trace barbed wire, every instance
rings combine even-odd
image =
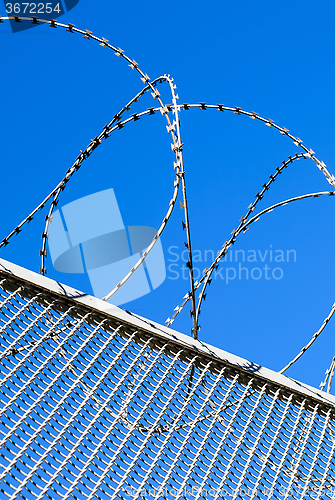
[[[54,209],[58,203],[60,195],[76,171],[80,168],[82,164],[102,142],[108,138],[114,130],[120,130],[131,121],[137,121],[144,115],[152,115],[160,111],[167,121],[167,132],[173,137],[171,146],[176,158],[174,168],[176,173],[173,195],[170,201],[168,210],[162,222],[151,243],[142,254],[137,262],[127,274],[102,300],[108,301],[136,271],[152,249],[165,228],[174,208],[179,190],[179,181],[181,180],[184,214],[183,229],[186,229],[186,240],[185,245],[188,251],[188,260],[186,265],[189,269],[190,283],[190,290],[184,297],[183,303],[175,308],[175,313],[165,321],[169,327],[176,317],[191,299],[192,305],[191,314],[193,326],[190,333],[197,339],[202,302],[206,297],[206,290],[211,281],[212,272],[217,270],[220,262],[240,234],[248,229],[251,223],[255,222],[263,215],[279,207],[295,201],[328,194],[333,195],[333,191],[314,193],[291,198],[267,208],[254,217],[248,219],[258,203],[269,189],[280,173],[291,163],[302,158],[311,158],[323,173],[331,186],[335,187],[335,176],[330,174],[325,164],[316,157],[314,151],[306,147],[301,139],[290,134],[289,130],[276,124],[273,120],[259,116],[258,113],[246,111],[239,107],[232,107],[221,104],[209,104],[202,102],[195,104],[186,103],[178,105],[179,96],[175,93],[176,87],[170,75],[165,75],[151,81],[148,75],[141,70],[137,62],[126,55],[122,49],[114,47],[107,39],[98,37],[88,30],[82,30],[69,23],[64,24],[54,20],[47,20],[33,17],[9,16],[0,18],[0,24],[5,20],[13,20],[17,22],[31,22],[35,24],[46,24],[53,28],[60,27],[71,33],[81,33],[85,39],[97,41],[102,47],[111,49],[117,56],[125,60],[131,69],[137,72],[145,86],[140,92],[123,107],[103,129],[78,156],[63,178],[51,192],[11,233],[0,242],[0,248],[7,245],[13,236],[20,233],[23,226],[31,221],[36,213],[44,208],[47,202],[52,198],[42,235],[41,264],[40,273],[46,275],[46,265],[48,232]],[[266,125],[279,131],[282,135],[290,138],[296,146],[302,149],[304,153],[297,153],[284,162],[263,186],[262,190],[256,194],[256,199],[248,208],[247,214],[241,218],[237,229],[232,231],[232,237],[224,243],[222,249],[209,267],[205,269],[201,278],[195,282],[193,266],[190,228],[183,157],[183,144],[181,140],[179,111],[187,111],[191,109],[228,111],[238,115],[243,115],[262,122]],[[135,113],[126,119],[121,120],[125,112],[130,110],[132,105],[150,90],[152,97],[158,101],[160,107],[150,108],[140,113]],[[166,81],[170,88],[173,103],[164,105],[156,86]],[[202,286],[196,307],[195,293]],[[169,115],[171,111],[174,116],[172,123]],[[323,328],[330,318],[326,318]],[[304,353],[299,353],[297,359]]]
[[[334,375],[335,367],[335,356],[334,356],[331,363],[329,368],[327,369],[325,373],[325,377],[324,381],[320,383],[319,388],[320,386],[321,391],[323,391],[326,385],[327,381],[328,381],[327,393],[329,393],[330,392],[332,380]]]
[[[155,245],[171,214],[178,194],[179,177],[182,181],[183,203],[185,219],[183,226],[186,230],[188,254],[189,258],[190,280],[191,293],[193,293],[192,304],[193,308],[194,328],[194,336],[198,335],[195,320],[196,311],[195,307],[194,284],[190,228],[186,190],[185,175],[183,160],[182,142],[180,132],[179,110],[177,104],[179,97],[175,92],[176,87],[169,75],[164,75],[169,84],[172,96],[173,106],[173,111],[175,118],[171,124],[167,108],[160,97],[160,93],[151,82],[149,76],[140,69],[138,63],[127,56],[122,49],[114,47],[107,39],[97,37],[87,30],[84,31],[77,28],[72,24],[66,24],[60,23],[54,20],[47,20],[34,17],[8,16],[7,17],[0,17],[0,23],[4,20],[13,20],[17,22],[28,21],[37,24],[41,23],[48,24],[53,28],[60,27],[71,33],[80,33],[87,39],[91,39],[97,41],[103,47],[111,49],[117,56],[126,60],[129,64],[130,68],[136,71],[140,75],[142,82],[147,84],[152,91],[152,97],[158,101],[160,105],[162,115],[164,115],[167,121],[167,132],[171,134],[172,140],[172,149],[175,153],[176,159],[174,166],[176,170],[177,179],[174,192],[173,203],[170,203],[168,211],[158,231],[150,244],[138,261],[129,272],[114,288],[103,300],[108,300],[132,275],[141,264]],[[49,213],[46,219],[46,226],[45,230],[42,234],[42,249],[40,253],[42,258],[42,265],[39,272],[43,275],[47,274],[45,265],[47,232],[54,207],[57,202],[63,183],[54,192],[49,198],[54,197]],[[86,150],[90,153],[101,140],[97,136],[90,144]],[[22,223],[9,235],[18,234],[23,224]],[[31,215],[27,218],[26,223],[32,220]],[[42,204],[37,210],[44,208],[45,204]],[[7,237],[4,244],[8,244],[9,238]],[[108,134],[109,129],[105,129],[104,134]]]
[[[243,224],[240,225],[237,230],[234,230],[230,239],[225,242],[221,251],[219,251],[216,258],[208,269],[206,268],[201,278],[195,282],[195,289],[198,289],[202,283],[204,283],[204,287],[210,284],[210,279],[213,271],[218,269],[219,262],[224,258],[231,246],[235,244],[237,238],[241,233],[246,232],[251,224],[258,221],[261,216],[271,212],[275,209],[286,205],[293,202],[309,198],[316,198],[325,195],[334,196],[335,191],[326,191],[324,192],[317,192],[299,196],[288,199],[268,207],[253,217]],[[166,320],[167,326],[170,326],[178,314],[179,314],[190,298],[188,293],[184,296],[184,300],[181,306],[176,306],[174,315]],[[202,297],[204,300],[205,296]]]
[[[315,341],[325,328],[332,317],[335,311],[335,303],[334,303],[329,314],[328,315],[325,319],[322,325],[317,332],[313,335],[311,339],[300,351],[284,368],[279,371],[279,373],[283,373],[293,365],[308,349]]]

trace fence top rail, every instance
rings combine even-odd
[[[198,340],[135,314],[102,300],[38,274],[0,258],[0,278],[7,278],[12,281],[23,282],[40,290],[60,296],[71,303],[75,303],[117,321],[142,331],[166,340],[172,343],[181,345],[188,350],[195,351],[200,355],[221,361],[241,371],[251,374],[255,377],[268,381],[272,384],[281,386],[289,391],[311,399],[328,406],[335,406],[335,396],[326,393],[274,371]]]

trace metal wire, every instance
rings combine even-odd
[[[335,368],[335,356],[334,356],[331,363],[330,367],[326,371],[325,376],[326,374],[324,381],[320,383],[320,389],[323,391],[326,385],[327,381],[328,381],[327,393],[329,393],[331,388],[332,379],[334,374]]]
[[[223,498],[274,499],[333,498],[335,483],[334,397],[303,385],[261,367],[255,367],[246,361],[155,324],[148,324],[105,302],[81,295],[69,288],[0,260],[0,392],[0,490],[4,499],[63,499],[190,498],[194,499]],[[189,374],[193,365],[193,378],[190,385]]]
[[[138,261],[122,280],[103,299],[107,301],[130,278],[142,263],[153,247],[166,226],[171,215],[178,195],[179,181],[181,178],[183,198],[181,205],[184,209],[185,221],[182,226],[186,231],[186,240],[185,245],[188,250],[188,261],[186,265],[189,269],[190,281],[190,291],[185,295],[183,303],[175,308],[175,314],[166,321],[169,327],[190,299],[192,304],[191,314],[193,325],[191,332],[193,336],[197,338],[199,328],[199,319],[202,303],[206,296],[207,285],[211,284],[211,275],[217,268],[221,259],[225,256],[230,246],[234,244],[239,234],[246,229],[262,215],[284,204],[325,193],[316,193],[312,195],[306,195],[290,199],[270,207],[262,212],[257,217],[249,218],[256,205],[263,197],[277,177],[287,165],[300,158],[311,158],[326,177],[329,183],[335,187],[335,177],[329,173],[324,163],[317,159],[313,150],[304,146],[302,140],[290,134],[288,129],[279,126],[272,120],[261,117],[256,112],[247,112],[238,107],[229,107],[222,104],[212,105],[202,102],[198,104],[177,104],[176,86],[169,74],[151,81],[149,76],[140,69],[138,63],[127,56],[122,49],[114,47],[107,39],[97,37],[87,30],[81,30],[70,24],[65,24],[52,20],[39,19],[35,17],[8,16],[10,17],[0,17],[0,23],[4,20],[13,20],[17,22],[31,22],[35,24],[44,23],[53,28],[59,27],[64,28],[70,33],[81,33],[85,39],[97,41],[102,47],[111,49],[117,56],[125,60],[131,68],[138,73],[145,87],[115,115],[110,123],[106,125],[101,133],[93,139],[84,151],[78,156],[61,181],[56,187],[31,214],[27,217],[0,243],[0,247],[8,244],[12,236],[21,232],[22,226],[31,221],[36,212],[42,209],[48,201],[52,198],[50,209],[46,217],[45,228],[42,234],[41,267],[40,271],[42,275],[46,274],[45,260],[47,255],[47,246],[48,231],[54,208],[58,203],[60,194],[65,188],[68,182],[83,163],[102,142],[108,138],[115,129],[121,130],[129,121],[137,121],[146,114],[153,115],[158,109],[167,121],[167,132],[171,134],[172,140],[172,149],[177,157],[174,165],[176,173],[176,179],[174,183],[174,192],[166,215],[159,229],[148,247]],[[189,110],[197,108],[201,110],[214,109],[220,111],[230,111],[237,115],[244,115],[260,121],[270,127],[278,130],[283,136],[287,136],[304,152],[289,158],[282,166],[277,168],[276,172],[257,194],[254,203],[249,205],[247,214],[241,219],[237,230],[233,230],[231,239],[225,243],[218,256],[204,273],[199,281],[194,282],[190,227],[187,198],[179,115],[180,110]],[[131,109],[132,104],[137,101],[151,89],[152,97],[158,101],[159,107],[153,108],[141,113],[136,113],[121,122],[124,114]],[[165,81],[169,84],[173,104],[164,105],[156,86]],[[196,307],[196,290],[202,285],[198,298],[198,303]],[[175,115],[172,123],[169,116],[170,111]]]
[[[195,289],[198,289],[202,283],[204,283],[202,291],[199,297],[199,303],[205,297],[204,294],[205,287],[210,283],[210,277],[214,270],[217,270],[219,262],[224,258],[231,246],[235,243],[237,238],[241,233],[246,232],[251,224],[258,221],[261,216],[271,212],[275,209],[296,201],[299,201],[310,198],[317,198],[324,195],[333,196],[335,195],[335,191],[327,191],[323,192],[312,193],[288,199],[267,208],[257,214],[246,222],[240,224],[237,230],[234,230],[230,239],[226,241],[218,255],[209,268],[205,270],[202,277],[195,284]],[[189,293],[185,295],[183,303],[175,308],[175,312],[174,315],[166,320],[167,326],[170,326],[175,318],[179,314],[190,298]]]
[[[41,274],[46,274],[47,241],[49,225],[60,195],[73,175],[98,146],[116,130],[121,130],[127,124],[160,111],[166,118],[176,160],[174,190],[167,213],[151,244],[131,270],[101,302],[76,296],[74,291],[0,262],[0,389],[2,396],[0,404],[0,490],[6,498],[64,499],[169,498],[244,498],[275,499],[333,498],[335,482],[334,398],[261,368],[197,342],[201,306],[212,274],[239,236],[263,215],[289,203],[325,195],[334,196],[334,191],[320,192],[294,197],[271,206],[251,217],[256,206],[283,170],[296,160],[311,158],[335,188],[335,178],[300,140],[272,121],[238,108],[203,103],[177,105],[176,85],[168,74],[151,82],[135,62],[108,42],[70,24],[14,16],[0,19],[49,24],[52,28],[61,27],[72,33],[76,32],[109,48],[139,74],[145,86],[112,120],[78,157],[57,186],[0,244],[4,246],[52,199],[42,237]],[[179,114],[192,108],[228,111],[260,121],[289,137],[303,152],[290,157],[271,176],[213,262],[198,282],[194,283],[191,240]],[[169,220],[177,198],[180,178],[182,189],[190,283],[190,290],[168,323],[168,327],[188,301],[192,301],[192,343],[180,334],[137,320],[116,308],[108,309],[106,302],[132,275],[150,252]],[[121,119],[140,98],[150,90],[160,106]],[[165,81],[170,85],[172,104],[164,105],[156,86]],[[282,372],[289,368],[314,342],[333,315],[335,304],[319,331]],[[322,385],[329,393],[335,370],[334,359]],[[201,287],[197,308],[195,292]]]
[[[167,108],[161,100],[159,92],[151,82],[149,76],[140,69],[137,62],[129,58],[122,49],[113,47],[107,39],[97,37],[87,30],[80,30],[70,23],[66,25],[53,20],[48,20],[16,16],[0,17],[0,23],[4,20],[15,20],[16,22],[29,21],[35,24],[42,23],[49,24],[52,28],[61,27],[72,33],[83,33],[84,38],[97,41],[103,47],[111,49],[117,56],[126,60],[129,64],[130,68],[136,71],[147,86],[131,103],[121,110],[121,114],[116,115],[119,120],[122,114],[133,101],[142,95],[150,88],[152,92],[152,97],[160,103],[160,110],[167,120],[167,132],[171,134],[173,142],[171,146],[176,156],[175,166],[177,179],[173,196],[167,214],[163,220],[160,228],[147,248],[138,261],[127,274],[103,300],[108,300],[132,275],[139,267],[156,243],[172,212],[178,192],[179,176],[182,180],[183,205],[185,216],[184,228],[186,229],[188,254],[189,258],[188,265],[190,272],[190,284],[192,296],[193,336],[197,336],[193,267],[189,219],[185,179],[185,172],[183,164],[183,155],[180,131],[179,109],[177,105],[178,96],[175,92],[176,86],[168,74],[163,77],[169,83],[173,104],[174,121],[171,123]],[[49,198],[54,197],[46,221],[45,229],[42,235],[42,249],[40,253],[42,260],[40,271],[42,275],[46,275],[45,258],[47,254],[46,245],[49,224],[52,219],[53,208],[57,205],[60,192],[65,186],[72,174],[68,173]],[[94,139],[69,170],[77,170],[82,159],[87,158],[96,147],[102,142],[102,138],[107,138],[110,131],[110,124],[105,127],[104,132]],[[7,245],[11,236],[18,233],[25,222],[30,222],[34,213],[44,207],[43,203],[28,216],[2,243]],[[133,119],[137,120],[136,113]]]
[[[283,373],[293,365],[308,349],[315,341],[325,328],[332,317],[335,311],[335,302],[332,307],[330,312],[324,321],[322,325],[319,330],[315,333],[311,339],[301,350],[284,368],[279,371],[279,373]]]

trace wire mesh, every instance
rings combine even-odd
[[[236,362],[236,358],[202,343],[149,322],[134,317],[117,308],[111,313],[106,312],[107,303],[97,300],[90,306],[90,298],[2,261],[0,267],[1,332],[0,415],[0,490],[3,498],[43,499],[190,498],[226,498],[271,499],[333,498],[335,492],[334,433],[334,398],[251,363]]]

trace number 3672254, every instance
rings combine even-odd
[[[45,13],[50,14],[54,12],[60,13],[61,11],[60,5],[58,2],[54,7],[52,3],[11,3],[6,3],[6,10],[7,14],[43,14]]]

